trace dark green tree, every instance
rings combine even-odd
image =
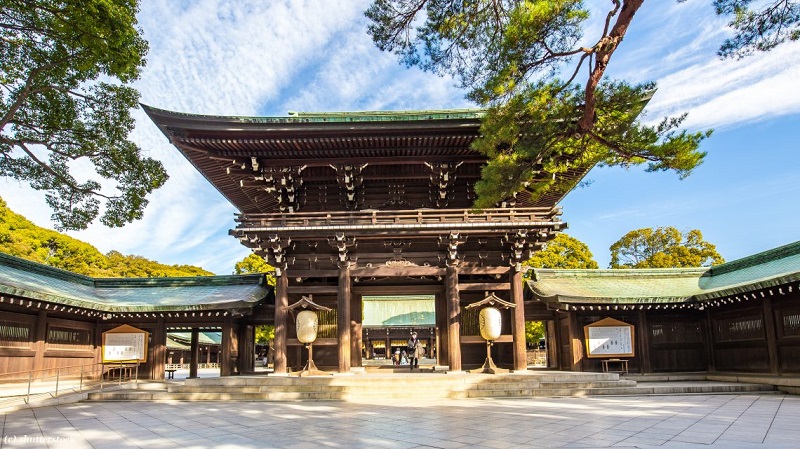
[[[787,41],[794,41],[800,39],[800,3],[793,0],[780,0],[760,1],[756,2],[752,0],[717,0],[713,2],[717,15],[732,17],[729,26],[735,30],[735,35],[724,42],[717,53],[724,58],[733,57],[740,59],[758,51],[768,51]]]
[[[534,254],[532,258],[523,264],[535,268],[578,269],[597,269],[598,265],[587,245],[575,238],[563,233],[559,233],[554,239],[546,243],[542,249]]]
[[[144,64],[147,45],[136,26],[137,0],[69,0],[0,0],[0,175],[26,182],[34,189],[44,191],[57,229],[83,229],[102,213],[99,221],[108,226],[120,226],[142,217],[147,195],[165,183],[167,175],[160,161],[143,156],[141,150],[126,137],[135,125],[130,110],[138,106],[138,93],[127,84],[137,79]],[[75,161],[83,161],[79,178],[72,174]]]
[[[610,247],[611,255],[610,268],[683,268],[709,266],[724,263],[724,260],[717,251],[715,245],[705,241],[700,230],[693,230],[683,233],[673,227],[660,227],[655,229],[651,228],[646,228],[630,231]]]
[[[612,56],[622,42],[644,0],[613,0],[594,44],[588,47],[578,45],[589,13],[580,0],[479,0],[468,2],[448,0],[376,0],[365,13],[371,21],[369,32],[379,49],[396,52],[403,62],[435,73],[453,75],[468,92],[466,97],[488,108],[481,131],[482,137],[474,142],[474,148],[490,158],[476,187],[478,208],[490,207],[524,189],[540,194],[552,189],[564,190],[572,187],[570,178],[559,175],[571,169],[587,169],[598,163],[622,166],[646,164],[649,171],[675,170],[681,177],[688,176],[706,155],[697,148],[710,132],[689,133],[678,129],[685,116],[664,119],[656,126],[645,125],[636,118],[656,86],[652,82],[635,85],[619,80],[605,80],[604,76]],[[576,82],[580,75],[589,72],[583,84]],[[566,73],[565,80],[558,77],[558,73]]]

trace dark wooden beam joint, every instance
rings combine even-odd
[[[288,256],[287,252],[295,246],[290,238],[283,238],[276,234],[268,236],[267,242],[262,242],[263,246],[261,251],[268,251],[269,257],[269,262],[276,270],[276,276],[282,276],[282,272],[286,270],[290,264],[294,262],[294,257]]]
[[[349,210],[359,210],[363,199],[363,191],[361,188],[363,185],[363,178],[362,171],[369,164],[361,165],[330,165],[336,172],[337,182],[342,190],[342,204]]]
[[[463,259],[463,255],[459,256],[458,251],[458,247],[466,242],[468,236],[461,236],[458,231],[452,231],[446,236],[439,236],[439,245],[445,247],[445,254],[447,266],[457,266]]]
[[[340,232],[335,234],[333,238],[329,238],[328,242],[337,253],[336,257],[332,257],[332,262],[336,265],[342,266],[343,265],[348,265],[352,262],[356,262],[357,257],[351,253],[351,247],[353,251],[357,246],[355,237],[348,237],[343,233]]]
[[[447,207],[450,201],[455,198],[455,193],[454,189],[456,178],[456,170],[463,162],[454,163],[442,162],[431,163],[425,162],[430,171],[430,187],[429,200],[434,207],[441,208]]]
[[[265,166],[262,170],[265,188],[266,192],[271,194],[277,199],[279,210],[284,213],[292,213],[298,211],[302,203],[301,199],[304,195],[303,180],[301,174],[306,167],[305,165],[302,166]]]
[[[532,251],[528,241],[529,235],[527,230],[521,229],[513,234],[506,234],[504,239],[510,249],[509,262],[513,269],[519,273],[522,269],[522,263],[532,257]]]

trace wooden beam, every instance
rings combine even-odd
[[[369,286],[357,285],[352,287],[352,292],[364,295],[406,295],[429,294],[436,294],[444,291],[446,289],[440,284],[435,285],[400,285],[378,286]]]
[[[511,267],[496,267],[492,266],[488,267],[479,267],[459,266],[459,273],[465,275],[503,275],[508,273]]]
[[[339,274],[339,270],[302,270],[291,268],[291,277],[294,278],[337,278]],[[328,252],[324,254],[318,255],[320,257],[327,256]],[[333,255],[332,251],[330,254]]]
[[[292,294],[335,294],[339,291],[339,287],[335,285],[296,285],[287,287],[287,293]]]
[[[505,283],[459,283],[458,287],[459,291],[507,291],[511,289],[511,284],[507,282]]]
[[[420,276],[444,276],[446,273],[446,269],[437,267],[396,267],[380,266],[382,267],[358,268],[351,270],[351,276],[356,277],[397,277]]]

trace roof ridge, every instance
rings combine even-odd
[[[0,264],[14,268],[47,276],[61,280],[77,283],[88,286],[95,287],[95,279],[91,277],[48,265],[0,252]]]
[[[617,269],[569,269],[533,268],[534,275],[533,279],[551,278],[571,276],[576,277],[629,277],[633,274],[640,279],[644,275],[649,275],[650,277],[671,276],[683,276],[690,277],[702,275],[709,270],[707,267],[695,267],[693,268],[661,268]]]
[[[732,272],[773,261],[800,254],[800,241],[798,241],[764,251],[735,260],[711,267],[705,276],[714,276]]]

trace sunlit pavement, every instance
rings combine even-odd
[[[382,403],[326,402],[186,402],[164,403],[134,402],[84,403],[20,410],[2,416],[2,448],[24,447],[79,448],[379,448],[419,448],[653,447],[800,448],[800,397],[779,395],[724,395],[466,400],[423,400],[409,390],[409,399],[386,401]]]

